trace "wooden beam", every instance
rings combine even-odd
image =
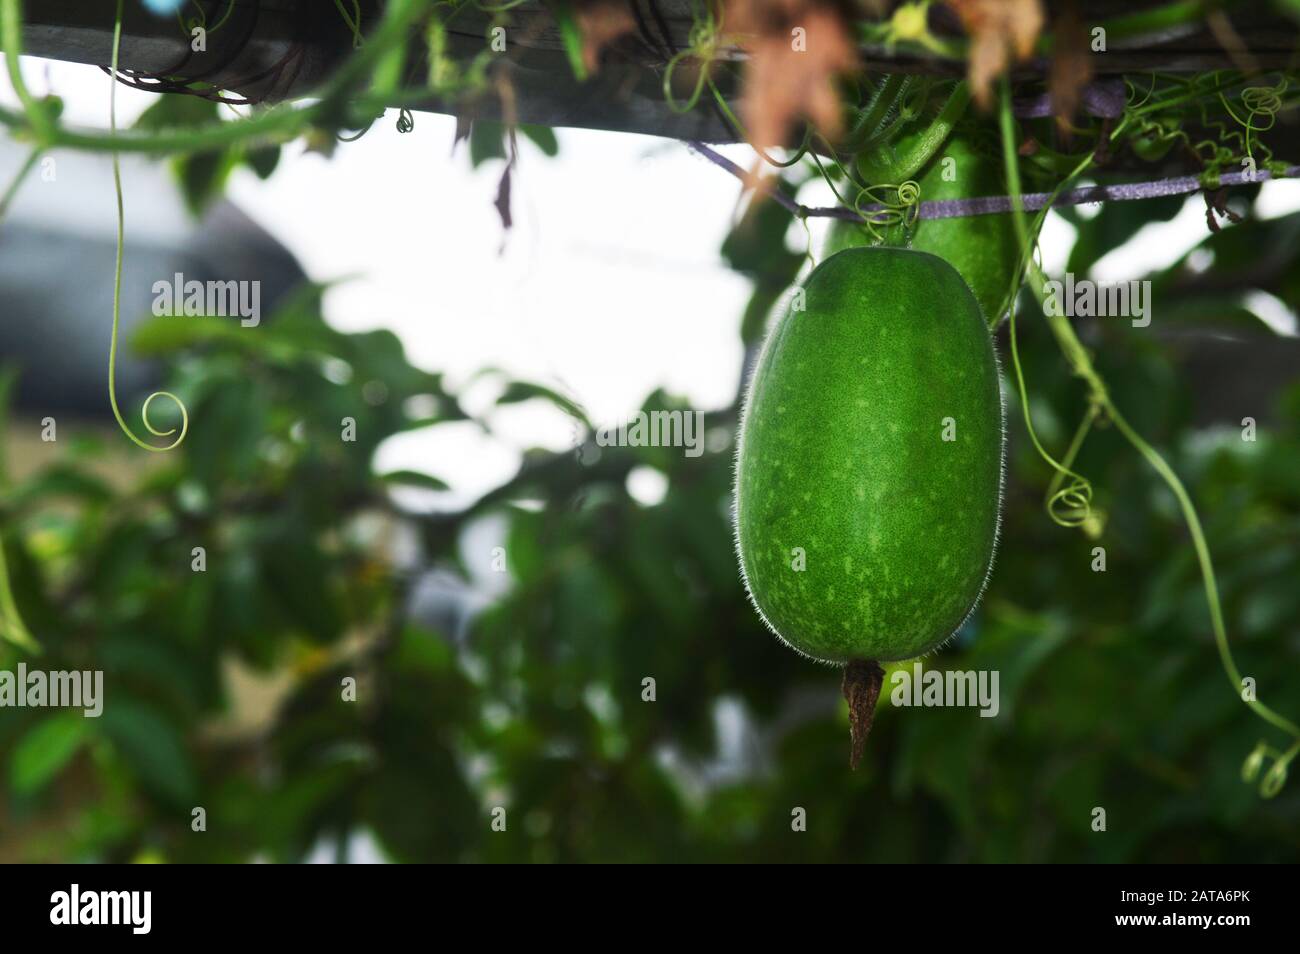
[[[322,81],[351,48],[346,28],[330,6],[330,17],[321,16],[322,4],[295,0],[200,0],[210,25],[229,13],[221,27],[207,35],[206,51],[196,52],[176,16],[154,16],[133,0],[125,8],[119,63],[123,69],[187,80],[207,80],[220,87],[257,98],[282,99],[302,94]],[[106,66],[111,60],[115,5],[107,0],[29,0],[25,4],[24,47],[28,54],[59,60]]]
[[[574,80],[556,23],[542,0],[527,0],[512,11],[504,59],[510,64],[518,121],[556,126],[596,128],[714,142],[734,141],[735,135],[709,101],[684,116],[669,109],[662,94],[662,66],[669,57],[686,45],[692,24],[690,0],[626,0],[639,27],[609,48],[602,69],[585,84]],[[352,36],[329,0],[197,0],[211,24],[230,14],[219,30],[209,35],[207,52],[194,53],[175,17],[154,17],[133,0],[126,7],[121,58],[123,69],[209,82],[252,99],[280,100],[308,94],[352,51]],[[114,5],[106,0],[27,0],[24,32],[27,53],[50,58],[102,65],[110,60]],[[1090,56],[1096,75],[1164,70],[1193,71],[1241,66],[1223,31],[1197,25],[1169,35],[1110,42],[1106,53]],[[1298,33],[1294,22],[1274,14],[1269,4],[1231,6],[1229,29],[1249,51],[1255,66],[1276,69],[1295,65]],[[954,75],[963,71],[964,64],[863,48],[866,70]],[[490,17],[468,7],[457,16],[449,36],[450,53],[467,59],[483,49]],[[1084,26],[1168,0],[1104,0],[1080,4]],[[477,103],[426,102],[418,107],[423,110],[501,118],[494,96]],[[422,42],[412,37],[410,78],[415,84],[426,71]],[[1019,79],[1043,76],[1047,62],[1032,62],[1016,70]],[[380,4],[375,0],[363,0],[364,24],[373,24]],[[743,51],[733,47],[719,51],[724,60],[743,60]],[[717,71],[729,99],[735,91],[724,70]]]

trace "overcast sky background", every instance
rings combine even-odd
[[[340,144],[332,160],[290,145],[272,179],[264,182],[242,169],[227,190],[231,199],[293,252],[314,280],[356,276],[328,294],[326,320],[344,331],[388,327],[402,338],[414,363],[448,373],[453,387],[484,366],[497,366],[516,376],[563,387],[601,424],[625,420],[655,387],[664,386],[703,411],[725,405],[733,397],[742,357],[737,328],[750,285],[723,265],[718,250],[736,211],[738,185],[732,178],[673,141],[618,133],[560,129],[560,157],[549,160],[526,140],[513,184],[515,227],[505,239],[493,204],[502,163],[471,171],[465,148],[452,156],[453,119],[417,113],[414,133],[399,135],[392,112],[357,143]],[[574,430],[562,414],[534,402],[493,414],[506,444],[484,437],[471,425],[454,425],[396,438],[381,449],[380,467],[425,469],[451,482],[459,499],[476,495],[511,476],[523,447],[569,447]],[[1204,214],[1191,204],[1173,222],[1151,224],[1099,264],[1097,278],[1117,282],[1175,261],[1204,235]],[[38,94],[48,88],[65,98],[65,119],[90,126],[107,126],[109,80],[98,68],[25,59],[23,71]],[[1044,262],[1050,272],[1062,269],[1073,229],[1053,214],[1042,239]],[[1266,183],[1263,209],[1270,216],[1300,209],[1300,182]],[[128,126],[154,95],[118,86],[119,122]],[[487,381],[469,394],[471,407],[487,407],[493,385]],[[800,198],[810,204],[828,204],[830,194],[818,184]],[[1255,303],[1279,322],[1291,321],[1284,308],[1268,301]],[[112,221],[113,196],[105,194],[103,210],[87,210],[87,216]],[[748,148],[723,150],[746,166],[753,160]],[[801,248],[804,230],[792,225],[788,241]],[[0,102],[17,103],[5,82]],[[125,196],[130,235],[132,195]],[[0,182],[15,170],[2,168]]]

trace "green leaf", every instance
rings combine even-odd
[[[754,292],[746,306],[741,320],[741,341],[747,346],[756,344],[761,340],[773,309],[781,297],[782,289],[765,287],[761,284]]]
[[[177,157],[171,163],[188,209],[197,217],[220,195],[230,172],[239,160],[240,149],[234,148]],[[221,122],[220,104],[197,96],[173,93],[161,95],[137,120],[134,128],[150,131],[159,131],[192,128]],[[264,169],[268,160],[261,157],[258,161]],[[250,166],[258,167],[250,158]]]
[[[273,145],[252,149],[246,154],[244,161],[261,180],[269,179],[277,167],[281,157],[281,146]]]
[[[142,786],[178,804],[189,803],[197,790],[196,773],[179,730],[165,716],[149,705],[134,700],[118,698],[106,705],[97,726],[110,741],[125,764],[130,767]]]
[[[68,711],[40,722],[24,735],[15,747],[10,760],[10,781],[15,792],[24,795],[35,794],[51,781],[73,758],[89,736],[86,718],[79,712]]]
[[[555,132],[551,127],[531,124],[520,124],[517,128],[520,133],[537,145],[546,156],[555,157],[558,153],[559,147]]]
[[[1170,220],[1178,214],[1186,200],[1184,196],[1172,196],[1139,202],[1120,202],[1104,205],[1098,214],[1088,220],[1076,215],[1077,238],[1070,254],[1067,270],[1079,276],[1085,276],[1097,261],[1111,251],[1124,245],[1148,224]]]
[[[442,673],[454,667],[454,657],[452,649],[444,637],[438,633],[409,624],[400,632],[393,659],[402,671],[416,671],[432,673]]]
[[[235,152],[230,150],[193,153],[176,159],[173,165],[187,208],[197,218],[221,195],[230,172],[236,164]]]
[[[147,357],[155,357],[205,343],[240,340],[240,327],[237,322],[227,319],[163,315],[152,317],[139,325],[130,335],[130,343],[135,353]]]
[[[286,513],[275,523],[263,525],[264,539],[259,549],[259,562],[263,573],[258,583],[266,588],[290,625],[310,641],[323,644],[335,641],[342,630],[347,606],[339,597],[334,584],[332,558],[321,546],[312,526],[299,513]]]
[[[504,392],[497,400],[498,404],[520,403],[528,400],[539,399],[548,401],[570,416],[586,424],[590,423],[583,409],[568,397],[548,387],[529,382],[515,381],[509,384]]]
[[[1289,16],[1296,21],[1300,21],[1300,0],[1273,0],[1273,6],[1281,12]]]
[[[191,95],[176,93],[165,93],[158,96],[154,101],[140,116],[134,125],[135,129],[154,132],[171,129],[200,126],[220,119],[220,104],[214,101]]]
[[[757,201],[750,203],[743,216],[725,240],[721,250],[722,257],[732,269],[770,284],[786,284],[785,275],[793,277],[804,257],[787,250],[784,238],[791,221],[790,214],[774,201]],[[779,187],[787,196],[794,197],[794,188],[783,181]]]
[[[1210,294],[1169,301],[1158,314],[1158,319],[1166,328],[1178,325],[1192,326],[1202,329],[1213,329],[1238,335],[1275,335],[1276,331],[1256,312],[1247,307],[1236,297]]]
[[[389,484],[412,487],[436,491],[445,491],[450,489],[449,485],[439,478],[429,474],[411,470],[398,470],[379,476],[381,480]]]
[[[477,168],[486,161],[506,158],[505,139],[505,128],[501,123],[485,120],[477,120],[472,123],[469,140],[471,166]]]
[[[588,77],[584,54],[584,38],[576,17],[574,6],[566,0],[557,0],[551,4],[556,22],[560,30],[563,47],[574,75],[579,81],[585,81]]]
[[[6,450],[8,445],[8,429],[10,408],[19,374],[18,368],[6,363],[0,370],[0,486],[8,481],[8,458]]]
[[[66,464],[56,463],[44,469],[24,483],[14,494],[14,501],[24,506],[31,506],[48,497],[61,497],[75,499],[85,503],[106,503],[112,500],[114,495],[112,488],[92,472]]]

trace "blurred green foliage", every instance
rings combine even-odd
[[[1100,541],[1054,525],[1041,507],[1048,472],[1026,443],[1018,406],[1009,406],[1008,478],[1000,555],[982,608],[930,666],[1001,671],[1002,710],[880,708],[862,772],[851,774],[839,673],[798,658],[766,632],[747,602],[735,567],[729,514],[735,406],[708,414],[708,452],[587,446],[568,453],[530,452],[511,481],[460,512],[404,514],[390,494],[394,484],[442,488],[435,460],[426,475],[373,473],[373,451],[393,434],[471,420],[440,376],[411,366],[391,333],[341,334],[322,323],[314,287],[252,334],[220,321],[157,319],[136,336],[135,348],[166,361],[193,423],[181,450],[118,487],[93,467],[104,447],[89,436],[67,441],[57,460],[21,481],[5,477],[0,515],[19,605],[45,653],[33,659],[6,645],[0,666],[105,670],[106,704],[101,720],[45,709],[0,710],[0,856],[7,860],[291,861],[365,831],[396,861],[1289,861],[1300,848],[1300,784],[1265,802],[1239,778],[1241,763],[1260,738],[1281,742],[1235,698],[1216,657],[1189,538],[1165,489],[1111,430],[1094,434],[1078,460],[1108,518]],[[1234,651],[1268,703],[1295,719],[1300,701],[1300,385],[1254,364],[1295,341],[1276,337],[1243,304],[1252,289],[1300,307],[1297,214],[1207,235],[1202,250],[1159,274],[1151,328],[1103,318],[1081,328],[1121,407],[1189,482],[1214,552]],[[742,329],[749,345],[802,257],[784,247],[790,219],[769,203],[743,219],[724,250],[727,264],[756,281]],[[494,545],[503,546],[511,584],[459,632],[411,613],[410,593],[422,566],[475,585]],[[1027,311],[1022,344],[1040,433],[1059,451],[1084,409],[1082,392]],[[1070,267],[1081,275],[1146,222],[1175,215],[1178,203],[1123,203],[1082,219]],[[233,710],[230,661],[285,683],[272,718],[242,734],[214,730]],[[1247,378],[1261,394],[1258,441],[1244,442],[1227,380]],[[628,474],[642,466],[667,477],[667,496],[650,506],[628,494]],[[502,401],[542,400],[580,418],[569,398],[527,381],[510,383]],[[385,539],[397,527],[419,538],[419,566],[401,561]],[[1224,380],[1207,380],[1188,369],[1208,352]],[[670,394],[654,393],[645,408],[682,407]],[[191,571],[192,547],[206,547],[207,571]],[[192,807],[206,808],[207,832],[191,831]],[[508,808],[506,832],[491,830],[493,807]],[[1097,544],[1107,547],[1107,572],[1090,570]],[[1107,809],[1107,832],[1092,831],[1093,808]],[[345,417],[356,419],[356,443],[339,439]],[[807,832],[791,831],[793,809],[807,810]],[[357,701],[343,700],[344,678],[357,679]]]

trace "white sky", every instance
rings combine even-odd
[[[735,209],[738,185],[729,176],[670,141],[618,133],[560,129],[560,157],[548,160],[526,140],[514,183],[515,226],[501,255],[501,226],[493,205],[501,162],[471,172],[465,150],[450,156],[454,122],[448,117],[417,113],[414,133],[398,135],[392,112],[358,142],[340,145],[332,160],[290,146],[270,182],[241,170],[229,190],[230,197],[293,252],[315,280],[357,275],[326,298],[326,319],[345,331],[387,327],[401,336],[414,363],[450,373],[453,384],[486,365],[569,390],[598,422],[615,422],[631,414],[651,389],[662,385],[704,410],[724,405],[733,396],[742,357],[736,328],[750,287],[722,264],[718,251]],[[573,430],[561,414],[533,404],[498,413],[493,419],[515,450],[459,426],[396,439],[381,451],[380,467],[425,469],[451,482],[458,498],[480,492],[509,477],[517,463],[517,450],[534,444],[559,449],[569,445]],[[1174,261],[1204,235],[1203,217],[1193,207],[1169,223],[1155,223],[1100,262],[1097,278],[1116,281]],[[106,126],[110,80],[95,67],[24,60],[24,72],[37,92],[49,87],[65,98],[69,122]],[[1048,271],[1062,269],[1073,230],[1053,215],[1041,241]],[[1272,216],[1300,208],[1300,182],[1267,183],[1263,205]],[[153,95],[118,86],[119,122],[127,125],[153,100]],[[831,197],[813,187],[803,201],[820,205]],[[748,149],[733,146],[728,153],[748,166]],[[4,82],[0,100],[13,106],[15,97]],[[802,242],[802,229],[791,229],[790,242]]]

